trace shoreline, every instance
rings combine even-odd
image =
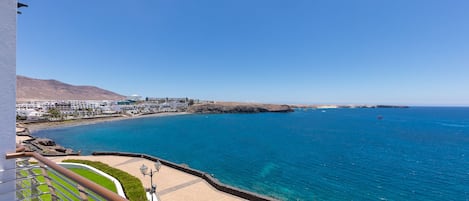
[[[39,151],[40,154],[46,154],[49,152],[53,152],[52,155],[81,155],[80,151],[76,152],[72,150],[55,143],[54,139],[49,139],[45,138],[46,144],[42,142],[45,139],[38,138],[34,135],[36,132],[46,130],[60,128],[66,128],[78,126],[98,124],[102,123],[128,120],[145,118],[160,117],[174,116],[181,115],[187,115],[192,114],[187,112],[169,112],[165,113],[160,113],[144,115],[134,116],[120,116],[106,117],[85,119],[69,120],[53,122],[46,122],[24,123],[16,123],[17,131],[23,130],[21,134],[17,132],[15,142],[18,144],[22,144],[26,142],[25,146],[29,147],[30,150],[34,150]],[[57,153],[58,149],[63,151]],[[48,145],[49,142],[53,144]]]
[[[160,160],[167,169],[172,169],[173,173],[171,175],[184,175],[183,178],[188,178],[187,174],[198,178],[195,183],[186,182],[184,185],[190,184],[191,188],[185,188],[193,191],[194,187],[199,191],[203,190],[205,194],[202,196],[205,201],[207,197],[212,197],[217,200],[221,197],[224,200],[253,200],[276,201],[277,199],[263,195],[250,191],[237,188],[219,181],[211,175],[205,172],[187,167],[187,165],[182,165],[169,161],[145,154],[117,152],[94,152],[90,155],[82,155],[79,151],[78,154],[74,154],[44,155],[54,161],[52,158],[85,158],[108,157],[116,158],[117,157],[129,157],[133,160],[137,158],[143,160],[153,162],[156,160]],[[23,123],[17,123],[17,128],[24,128],[29,131],[29,135],[16,135],[16,140],[18,144],[25,140],[36,139],[34,135],[35,132],[51,129],[72,127],[76,126],[89,125],[110,122],[145,118],[160,117],[187,115],[194,114],[189,112],[169,112],[167,113],[160,113],[135,116],[126,116],[85,119],[63,121],[55,122]],[[165,190],[159,190],[160,196],[164,196],[173,198],[182,195],[182,198],[176,200],[185,200],[184,193],[186,192],[178,193],[182,190],[177,190],[169,191],[169,189],[177,187],[173,185],[172,187]],[[130,174],[139,168],[132,168],[132,171],[124,170],[126,172]],[[168,186],[172,184],[161,184],[159,186]],[[134,176],[141,175],[139,174],[134,174]],[[146,183],[142,182],[145,187]]]
[[[49,122],[27,123],[16,123],[29,130],[31,136],[36,132],[44,130],[59,128],[64,128],[78,126],[89,125],[110,122],[128,120],[144,118],[159,117],[175,116],[184,115],[188,115],[193,114],[188,112],[167,112],[163,113],[158,113],[145,115],[133,116],[106,117],[99,118],[85,119],[69,120],[53,122]]]

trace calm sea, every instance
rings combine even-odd
[[[59,144],[88,154],[94,151],[118,151],[146,153],[178,163],[185,163],[191,167],[210,173],[223,182],[244,189],[286,200],[436,200],[469,200],[469,108],[431,108],[416,107],[405,109],[337,109],[299,111],[288,113],[189,115],[138,119],[41,131],[33,135],[52,138]],[[377,116],[383,117],[380,121]]]

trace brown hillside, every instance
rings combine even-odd
[[[77,86],[68,84],[55,80],[47,80],[35,79],[17,75],[17,82],[16,97],[17,101],[44,100],[119,100],[125,97],[116,93],[93,86]]]

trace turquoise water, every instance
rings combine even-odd
[[[88,154],[94,151],[120,151],[146,153],[211,173],[221,181],[234,186],[285,200],[451,200],[469,201],[469,108],[422,108],[417,107],[406,109],[339,109],[298,111],[290,113],[230,114],[173,116],[158,118],[146,118],[40,131],[33,135],[52,138],[60,144]],[[380,114],[383,120],[376,119]]]

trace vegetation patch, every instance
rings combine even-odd
[[[116,187],[114,183],[112,181],[105,177],[95,172],[88,169],[78,168],[70,168],[68,169],[92,181],[95,183],[100,185],[116,193],[117,193]]]
[[[63,162],[79,163],[88,165],[100,170],[110,175],[119,180],[123,187],[126,195],[129,200],[133,201],[137,201],[146,200],[145,191],[141,182],[139,179],[123,171],[109,166],[109,165],[97,161],[79,160],[70,159],[68,160],[64,160]]]

